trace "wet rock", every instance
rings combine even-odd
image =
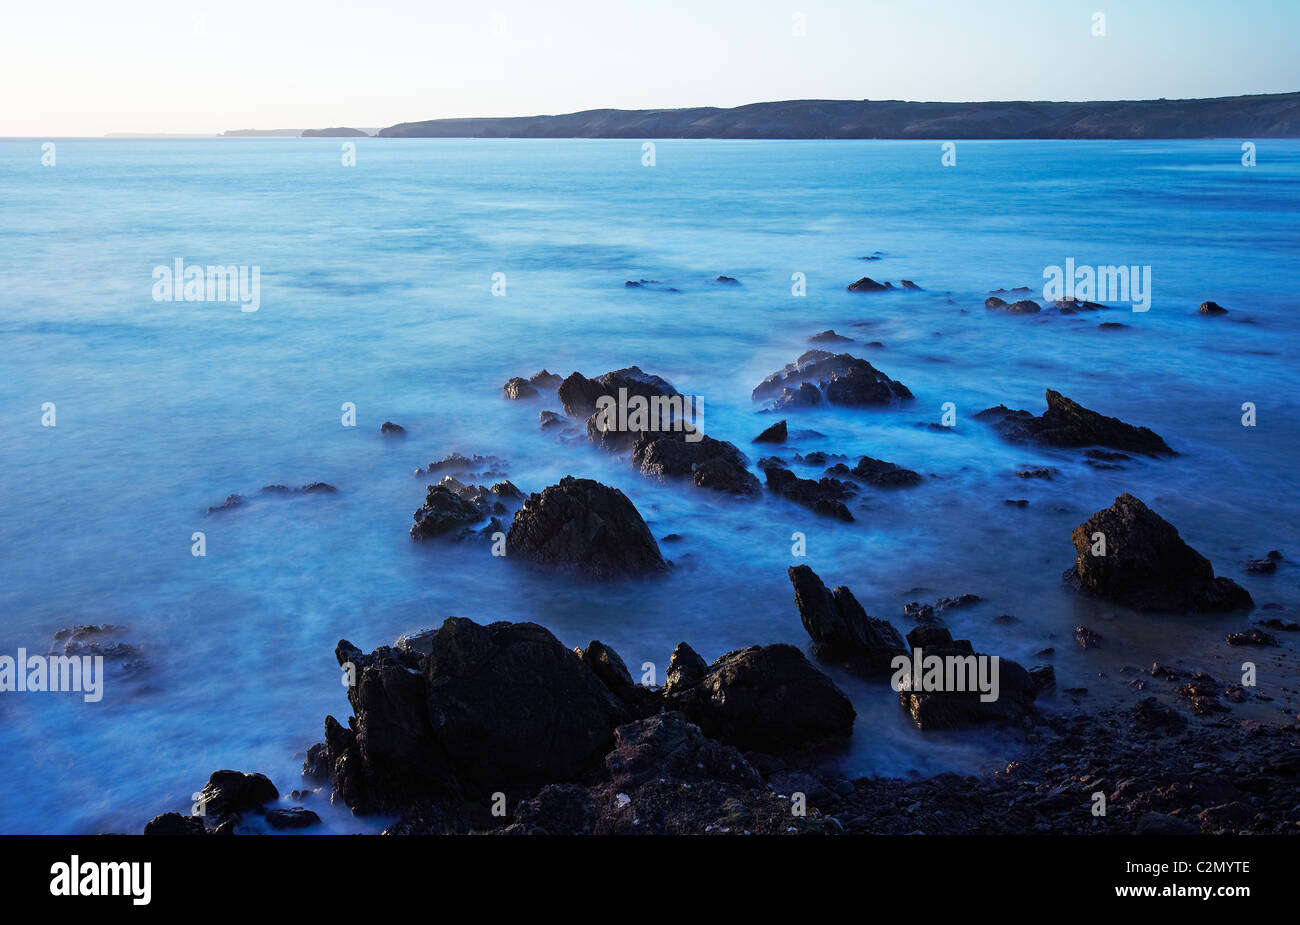
[[[740,285],[739,281],[732,277],[724,275],[719,275],[715,280],[715,282],[726,285]]]
[[[921,287],[910,280],[904,279],[900,281],[901,283],[901,287],[905,290],[922,291],[922,287]]]
[[[416,475],[431,475],[438,472],[446,472],[465,473],[477,470],[485,475],[494,472],[498,472],[504,468],[504,462],[496,456],[485,456],[476,454],[471,458],[457,452],[453,452],[441,460],[432,462],[425,468],[417,471]]]
[[[686,642],[680,642],[671,654],[666,676],[664,692],[668,695],[687,689],[702,682],[708,671],[708,664]]]
[[[908,487],[919,484],[923,481],[922,475],[893,463],[863,455],[851,469],[840,464],[827,471],[827,475],[844,475],[866,483],[877,488],[895,488]]]
[[[175,812],[168,812],[155,817],[144,826],[143,835],[175,836],[206,835],[206,830],[203,818],[198,816],[185,816]]]
[[[606,757],[604,763],[613,784],[620,789],[631,789],[652,780],[666,778],[677,781],[716,780],[756,787],[761,786],[761,776],[735,748],[708,738],[680,712],[670,711],[621,726],[615,730],[615,747]]]
[[[758,479],[748,471],[746,458],[733,444],[703,435],[689,434],[677,430],[641,433],[633,443],[631,458],[643,475],[658,479],[689,477],[695,486],[743,496],[756,496],[762,491]],[[687,436],[699,436],[693,440]]]
[[[110,624],[79,625],[57,631],[54,635],[52,644],[47,654],[51,656],[86,657],[101,657],[124,676],[134,676],[148,669],[149,663],[140,648],[123,640],[128,631],[127,627]]]
[[[415,523],[410,529],[410,536],[417,541],[450,535],[480,521],[487,516],[479,507],[456,490],[461,484],[453,479],[450,483],[445,481],[428,487],[425,502],[414,514]]]
[[[208,817],[221,819],[244,811],[258,809],[266,803],[279,798],[279,792],[267,777],[259,773],[245,773],[233,770],[219,770],[212,773],[207,783],[201,792],[199,800]]]
[[[892,290],[894,287],[889,282],[879,283],[868,277],[863,277],[857,281],[848,285],[847,290],[853,292],[882,292]]]
[[[847,337],[838,334],[833,330],[828,329],[812,336],[807,339],[811,342],[818,343],[852,342],[852,338]]]
[[[768,376],[752,391],[753,400],[771,399],[776,408],[805,406],[820,403],[824,390],[826,401],[835,404],[854,406],[887,404],[912,399],[912,392],[901,383],[891,379],[866,361],[846,353],[834,354],[820,350],[810,350],[801,355],[795,362]]]
[[[601,580],[662,572],[667,568],[656,542],[636,508],[621,491],[591,480],[566,476],[557,484],[529,496],[520,510],[515,513],[506,541],[507,555],[594,580]]]
[[[963,593],[953,597],[947,597],[941,598],[935,603],[934,608],[936,612],[943,612],[971,606],[979,603],[983,600],[980,596],[970,593]]]
[[[1118,497],[1111,507],[1098,512],[1074,530],[1071,537],[1077,552],[1074,566],[1065,572],[1067,582],[1109,601],[1148,611],[1224,612],[1254,606],[1249,592],[1228,578],[1215,577],[1211,562],[1183,541],[1175,528],[1135,497],[1127,493]],[[1104,537],[1106,555],[1092,555],[1097,533]]]
[[[531,383],[521,377],[514,377],[507,381],[502,390],[505,398],[513,400],[536,397],[539,393]]]
[[[1075,640],[1080,647],[1084,649],[1096,648],[1101,644],[1102,640],[1101,635],[1090,629],[1084,626],[1080,625],[1075,627],[1074,636]]]
[[[304,777],[313,780],[328,780],[330,775],[330,763],[327,745],[323,742],[314,744],[307,749],[302,772]]]
[[[1248,646],[1274,647],[1281,645],[1277,638],[1257,628],[1252,628],[1246,631],[1230,633],[1225,637],[1228,645],[1237,646]]]
[[[1079,448],[1097,446],[1152,455],[1173,455],[1172,451],[1161,437],[1145,427],[1137,427],[1090,410],[1052,390],[1046,390],[1047,410],[1039,418],[1024,410],[1014,411],[1002,405],[979,412],[974,418],[991,422],[1004,439],[1014,442],[1027,442],[1066,448]]]
[[[1016,662],[1005,658],[998,658],[998,682],[995,699],[985,700],[976,683],[977,677],[972,672],[981,661],[992,657],[975,651],[968,640],[952,640],[947,630],[938,626],[918,626],[909,635],[914,657],[919,653],[922,659],[920,684],[910,668],[897,685],[899,700],[919,729],[927,730],[956,728],[974,724],[1022,724],[1031,711],[1044,679],[1034,677]],[[926,680],[931,677],[929,665],[931,658],[961,659],[951,681],[945,676],[946,668],[941,670],[942,684],[951,686],[934,691]]]
[[[296,829],[307,828],[321,823],[321,819],[316,813],[301,806],[296,806],[288,808],[277,808],[269,810],[266,814],[266,822],[272,829]]]
[[[1126,330],[1130,329],[1130,326],[1126,324],[1115,322],[1103,322],[1097,325],[1099,330]]]
[[[788,469],[778,468],[769,468],[764,470],[768,488],[774,492],[821,515],[848,522],[854,521],[853,516],[843,501],[854,494],[855,490],[851,484],[837,479],[826,477],[817,481],[800,478]]]
[[[781,420],[765,429],[752,442],[781,443],[787,442],[788,434],[787,421]]]
[[[1276,550],[1272,550],[1264,557],[1260,559],[1251,560],[1246,563],[1246,572],[1253,574],[1271,574],[1276,573],[1277,563],[1283,559],[1281,553]]]
[[[1154,697],[1146,697],[1134,706],[1130,712],[1134,724],[1138,729],[1149,732],[1179,734],[1188,728],[1188,720],[1184,716],[1161,703]]]
[[[1008,303],[1004,300],[996,296],[991,296],[985,299],[985,307],[992,310],[1005,308]]]
[[[892,670],[892,660],[897,656],[907,654],[907,647],[901,635],[888,621],[869,616],[847,587],[841,586],[830,591],[808,565],[788,567],[787,573],[794,589],[795,601],[802,623],[812,640],[814,654],[820,659],[844,665],[852,670],[865,674],[889,674]]]
[[[1052,301],[1054,306],[1061,314],[1075,314],[1081,311],[1095,311],[1108,309],[1106,305],[1090,301],[1071,298],[1065,298]]]
[[[396,437],[400,437],[405,436],[406,432],[405,428],[397,424],[390,421],[385,421],[381,426],[381,434],[385,436]]]
[[[543,369],[529,377],[529,383],[537,389],[557,389],[563,381],[562,377]]]
[[[216,513],[235,509],[244,506],[245,500],[240,494],[230,494],[222,503],[218,505],[208,507],[206,513],[210,515]]]
[[[850,701],[827,676],[815,669],[798,649],[785,643],[765,646],[753,646],[727,653],[711,664],[703,678],[689,687],[677,683],[665,691],[666,707],[680,711],[708,735],[741,748],[773,753],[851,735],[855,712]]]
[[[500,622],[482,626],[466,619],[449,618],[435,634],[427,655],[383,647],[366,656],[343,640],[335,653],[341,666],[350,666],[357,682],[347,690],[354,714],[347,728],[327,717],[326,732],[336,794],[358,813],[408,807],[432,800],[472,799],[495,792],[523,793],[549,782],[565,781],[597,765],[612,743],[614,727],[630,718],[624,706],[584,661],[537,624]]]
[[[1039,467],[1035,468],[1027,469],[1017,471],[1016,475],[1020,478],[1025,479],[1034,479],[1053,480],[1060,471],[1052,467]]]
[[[629,715],[644,716],[657,710],[660,698],[659,692],[635,683],[623,660],[613,649],[598,641],[592,641],[586,648],[575,650],[581,662],[586,665],[627,710]]]
[[[1198,309],[1198,313],[1204,315],[1223,315],[1227,313],[1227,310],[1213,301],[1206,301],[1201,303]]]
[[[566,425],[564,419],[560,414],[553,411],[548,410],[539,411],[539,421],[541,430],[547,430]]]
[[[1005,311],[1010,314],[1029,314],[1041,312],[1041,307],[1036,301],[1025,299],[1014,301],[1005,307]]]

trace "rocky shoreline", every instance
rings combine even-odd
[[[357,815],[396,818],[388,834],[1088,833],[1175,834],[1232,832],[1300,834],[1300,731],[1294,726],[1231,718],[1235,704],[1274,699],[1256,688],[1253,661],[1238,681],[1165,665],[1125,666],[1130,704],[1082,709],[1083,688],[1058,691],[1052,664],[1023,665],[953,636],[943,614],[980,601],[969,594],[904,607],[905,630],[867,613],[847,585],[829,588],[809,565],[788,569],[796,613],[809,637],[811,658],[789,644],[749,645],[707,662],[685,641],[672,651],[662,683],[648,662],[637,680],[616,651],[597,640],[570,650],[542,625],[452,618],[367,653],[343,639],[335,648],[352,715],[324,718],[324,740],[310,748],[289,806],[266,776],[222,769],[211,776],[192,815],[166,812],[147,823],[146,834],[237,834],[272,829],[313,829],[322,820],[307,804],[328,799]],[[708,436],[688,414],[690,401],[667,380],[633,365],[589,378],[579,372],[511,377],[500,389],[505,402],[554,401],[563,411],[541,409],[537,423],[565,444],[584,443],[628,462],[642,477],[751,504],[765,493],[833,520],[857,522],[849,503],[865,495],[917,488],[931,477],[892,461],[823,452],[759,458],[760,483],[737,445]],[[409,534],[419,543],[491,542],[495,554],[590,586],[627,578],[671,581],[674,568],[632,500],[616,487],[570,475],[532,492],[513,485],[497,457],[454,453],[415,472],[433,478]],[[1222,574],[1141,498],[1126,492],[1072,529],[1076,558],[1061,578],[1075,592],[1142,614],[1252,613],[1256,604],[1247,590]],[[921,732],[997,727],[1010,735],[1004,762],[978,775],[919,778],[844,777],[835,759],[855,730],[855,704],[818,664],[863,680],[890,697]],[[750,394],[760,413],[788,415],[760,431],[752,442],[781,448],[800,409],[827,404],[863,412],[913,401],[911,389],[858,356],[813,349],[762,380]],[[1121,469],[1136,456],[1159,462],[1179,455],[1153,430],[1109,417],[1048,388],[1043,414],[997,406],[970,416],[1008,442],[1077,452],[1090,467]],[[1275,634],[1300,628],[1275,616],[1227,636],[1224,646],[1284,647]],[[1012,314],[1037,314],[1037,302],[990,297],[986,307]],[[954,685],[952,672],[991,668],[990,689]],[[864,277],[847,288],[864,294],[921,290],[907,279],[899,289]],[[625,414],[612,427],[604,402],[614,397],[653,412]],[[1253,574],[1273,573],[1286,557],[1275,550],[1245,566]],[[1101,633],[1080,624],[1073,638],[1085,650],[1105,646]],[[297,490],[268,485],[269,495],[335,493],[333,485],[314,483]],[[1063,315],[1107,307],[1065,299],[1054,306]],[[1016,472],[1022,479],[1056,479],[1059,470],[1041,466]],[[817,479],[797,476],[790,464],[828,468]],[[948,667],[935,687],[926,658]],[[811,339],[819,344],[848,341],[829,330]],[[403,426],[385,421],[383,436],[405,437]],[[208,514],[244,505],[234,494]]]

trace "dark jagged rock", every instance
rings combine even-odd
[[[709,665],[686,642],[680,642],[671,653],[666,675],[665,694],[671,694],[695,685],[701,682],[707,673]]]
[[[907,710],[916,726],[923,730],[956,728],[972,724],[1021,724],[1033,709],[1033,703],[1045,682],[1045,676],[1034,677],[1019,664],[1007,658],[998,658],[998,698],[985,702],[978,690],[919,691],[909,673],[897,687],[901,705]],[[945,628],[935,625],[921,625],[907,635],[914,652],[919,651],[926,660],[935,655],[941,658],[988,659],[988,655],[976,653],[968,640],[954,640]]]
[[[847,290],[853,292],[880,292],[889,291],[894,288],[889,282],[879,283],[868,277],[863,277],[857,281],[848,285]]]
[[[609,689],[585,663],[538,624],[497,622],[483,627],[467,619],[449,618],[438,632],[430,655],[423,660],[422,677],[433,736],[441,750],[448,755],[466,792],[485,793],[535,785],[566,780],[597,764],[613,742],[613,728],[630,717]]]
[[[900,382],[892,380],[865,360],[846,353],[834,354],[820,350],[810,350],[801,355],[795,362],[768,376],[752,392],[753,400],[772,399],[777,408],[802,406],[820,403],[823,389],[827,401],[833,404],[852,405],[881,405],[913,398],[911,391]]]
[[[342,640],[335,656],[356,678],[347,693],[355,715],[346,729],[331,717],[326,719],[326,737],[336,794],[358,813],[407,808],[434,801],[478,798],[497,791],[521,795],[549,782],[565,781],[597,766],[613,742],[613,729],[633,716],[588,664],[537,624],[500,622],[482,626],[466,619],[449,618],[431,639],[428,654],[382,647],[367,656]]]
[[[175,812],[168,812],[157,816],[144,826],[143,835],[177,836],[206,835],[206,830],[203,818],[198,816],[185,816]]]
[[[901,286],[904,290],[922,291],[922,287],[909,280],[903,278],[900,282]]]
[[[658,708],[659,696],[658,692],[634,682],[623,660],[613,649],[598,641],[593,641],[584,649],[576,649],[579,658],[614,695],[627,710],[630,716],[647,716]]]
[[[1234,646],[1242,646],[1249,645],[1267,647],[1275,647],[1280,645],[1277,638],[1257,628],[1252,628],[1245,631],[1227,634],[1226,639],[1227,644]]]
[[[406,432],[405,428],[397,424],[390,421],[385,421],[381,426],[381,434],[386,436],[395,437],[400,437],[405,436]]]
[[[754,438],[753,442],[758,443],[762,442],[769,443],[784,443],[788,438],[787,420],[781,420],[762,431],[758,436]]]
[[[303,776],[312,780],[328,780],[330,776],[330,765],[328,749],[324,742],[314,744],[307,749],[303,767]]]
[[[320,824],[321,820],[317,813],[300,806],[285,808],[277,808],[269,810],[266,814],[266,822],[272,829],[297,829],[306,828]]]
[[[279,798],[279,792],[267,777],[259,773],[245,773],[233,770],[219,770],[212,773],[198,800],[209,817],[221,819],[244,811],[258,809],[266,803]]]
[[[514,377],[507,381],[502,390],[505,398],[515,400],[535,397],[539,394],[536,387],[521,377]]]
[[[1035,301],[1026,299],[1022,299],[1014,302],[1006,306],[1005,311],[1010,314],[1029,314],[1041,312],[1041,306]]]
[[[855,712],[849,700],[828,677],[813,667],[796,647],[783,644],[753,646],[725,654],[709,666],[703,678],[691,685],[675,684],[665,691],[666,707],[679,710],[692,722],[700,726],[705,734],[741,748],[773,753],[851,735]]]
[[[1001,309],[1006,307],[1007,303],[1006,301],[996,296],[989,296],[985,301],[985,307],[989,309]]]
[[[1074,637],[1078,645],[1085,650],[1098,647],[1102,641],[1101,635],[1090,629],[1084,626],[1080,625],[1075,628]]]
[[[863,455],[852,468],[840,463],[827,470],[826,475],[850,477],[879,488],[899,488],[920,484],[923,480],[920,474],[912,470],[901,467],[895,464]]]
[[[1198,309],[1198,313],[1204,315],[1222,315],[1227,314],[1228,310],[1219,305],[1215,302],[1211,301],[1206,301],[1201,303]]]
[[[240,494],[230,494],[222,503],[218,505],[208,507],[206,513],[210,515],[219,512],[231,510],[243,506],[246,500]]]
[[[748,471],[746,458],[733,444],[702,435],[696,440],[688,440],[684,431],[659,431],[639,433],[632,446],[632,461],[644,475],[658,479],[681,478],[689,477],[695,486],[745,496],[754,496],[762,492],[757,477]]]
[[[545,369],[543,369],[529,377],[529,383],[536,388],[541,389],[557,389],[564,380],[559,375],[552,373]]]
[[[773,467],[764,470],[768,488],[776,493],[821,515],[848,522],[855,519],[843,501],[855,493],[854,487],[849,483],[834,478],[824,477],[818,481],[800,478],[787,469]]]
[[[548,410],[544,410],[539,413],[539,421],[541,430],[547,430],[564,426],[565,422],[562,416],[556,412]]]
[[[1052,390],[1046,390],[1047,409],[1039,418],[1025,410],[1014,411],[1002,405],[975,414],[975,419],[991,421],[1003,438],[1013,442],[1029,442],[1064,448],[1079,448],[1097,446],[1155,456],[1174,454],[1163,439],[1147,428],[1130,425],[1116,418],[1108,417],[1088,409]]]
[[[1249,592],[1226,577],[1215,577],[1211,563],[1181,539],[1177,530],[1135,497],[1127,493],[1117,498],[1111,507],[1098,512],[1073,530],[1072,538],[1077,554],[1074,566],[1064,573],[1068,582],[1106,600],[1147,611],[1224,612],[1254,606]],[[1092,555],[1096,534],[1103,535],[1106,555]]]
[[[558,396],[564,407],[565,413],[572,417],[589,418],[596,412],[598,398],[607,395],[617,398],[620,388],[627,390],[628,397],[637,396],[645,398],[674,396],[679,394],[672,385],[661,377],[646,373],[636,366],[608,372],[595,379],[588,379],[578,372],[573,373],[558,386]]]
[[[825,330],[808,338],[809,342],[818,343],[828,343],[851,342],[852,338],[837,334],[834,330]]]
[[[557,484],[529,496],[520,510],[515,513],[506,541],[507,555],[597,580],[661,572],[667,568],[653,536],[633,504],[621,491],[591,480],[566,476]]]
[[[794,588],[795,602],[804,627],[813,641],[813,652],[820,659],[838,663],[863,674],[889,674],[894,657],[907,654],[907,647],[901,635],[888,621],[874,618],[868,615],[847,587],[840,586],[830,592],[809,565],[790,566],[787,573]]]
[[[450,480],[428,487],[425,502],[414,514],[415,523],[410,530],[411,538],[418,540],[424,540],[447,535],[461,530],[484,519],[487,515],[479,507],[456,490],[460,483],[448,476]]]

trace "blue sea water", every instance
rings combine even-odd
[[[1221,637],[1244,617],[1141,617],[1067,593],[1059,578],[1073,558],[1070,529],[1125,490],[1144,498],[1224,573],[1295,615],[1300,589],[1289,563],[1272,576],[1244,575],[1243,563],[1274,548],[1300,558],[1300,505],[1294,485],[1300,435],[1296,276],[1300,253],[1300,142],[1259,141],[1257,167],[1241,165],[1239,140],[958,142],[956,167],[941,167],[937,142],[658,141],[655,167],[642,166],[641,141],[356,140],[356,166],[343,167],[337,138],[200,141],[59,140],[55,167],[41,166],[41,140],[0,140],[0,654],[47,650],[57,629],[84,623],[119,623],[150,660],[141,677],[110,683],[100,704],[60,694],[0,693],[0,833],[136,831],[157,812],[185,808],[215,768],[263,770],[287,795],[327,713],[349,713],[332,649],[340,637],[366,649],[450,616],[539,621],[570,646],[600,639],[662,679],[672,646],[685,639],[707,658],[753,643],[807,643],[784,570],[801,560],[906,632],[903,603],[973,591],[986,602],[949,618],[956,635],[1028,665],[1051,645],[1060,687],[1089,687],[1085,709],[1128,695],[1123,667],[1171,659],[1230,668]],[[770,422],[749,392],[828,327],[917,396],[910,407],[882,410],[813,409],[788,415],[792,428],[821,432],[784,450],[867,453],[934,475],[914,491],[863,494],[851,525],[828,521],[772,496],[749,502],[644,479],[625,462],[539,431],[537,413],[555,400],[504,402],[501,383],[542,369],[591,375],[634,363],[705,399],[705,429],[757,457],[773,452],[749,441]],[[525,492],[574,473],[618,486],[636,503],[677,566],[666,580],[577,585],[490,555],[486,544],[414,544],[406,534],[427,483],[412,471],[451,452],[497,454]],[[995,403],[1042,411],[1045,388],[1158,432],[1182,455],[1097,471],[1072,454],[1003,444],[969,415]],[[833,759],[854,775],[973,771],[1007,757],[999,735],[917,733],[887,687],[834,673],[859,710],[852,745]],[[1044,267],[1075,263],[1150,265],[1154,298],[1148,313],[1010,316],[982,308],[989,289],[1042,285]],[[260,266],[261,307],[153,300],[153,268],[188,263]],[[338,486],[338,494],[264,500],[208,517],[226,495],[319,480]],[[308,800],[330,831],[374,831],[386,820],[356,819],[318,794]],[[925,292],[852,294],[844,286],[859,277],[915,280]],[[1110,645],[1083,654],[1070,639],[1079,622],[1101,631]],[[952,433],[915,425],[938,422],[946,401],[958,409]],[[1025,464],[1059,468],[1052,481],[1016,478]],[[1296,675],[1275,666],[1260,685],[1295,688]],[[407,427],[403,442],[380,437],[385,419]],[[1210,298],[1230,309],[1221,319],[1195,313]],[[807,534],[807,559],[791,558],[793,532]],[[625,289],[645,277],[680,292]],[[1256,403],[1258,426],[1242,427],[1242,403]],[[207,556],[191,556],[193,532],[206,533]],[[355,403],[357,427],[341,426],[343,403]],[[42,427],[43,403],[56,405],[57,426]],[[505,273],[506,296],[492,295],[493,273]],[[806,296],[791,295],[793,273],[806,277]]]

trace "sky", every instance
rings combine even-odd
[[[172,0],[6,0],[0,12],[0,136],[43,137],[97,136],[112,132],[211,134],[241,128],[375,127],[442,117],[531,115],[599,108],[725,107],[781,99],[1053,100],[1187,98],[1300,90],[1300,0],[845,0],[839,3],[791,0],[492,0],[446,3],[439,0],[233,0],[179,4]],[[1104,35],[1096,35],[1096,14],[1104,15]]]

